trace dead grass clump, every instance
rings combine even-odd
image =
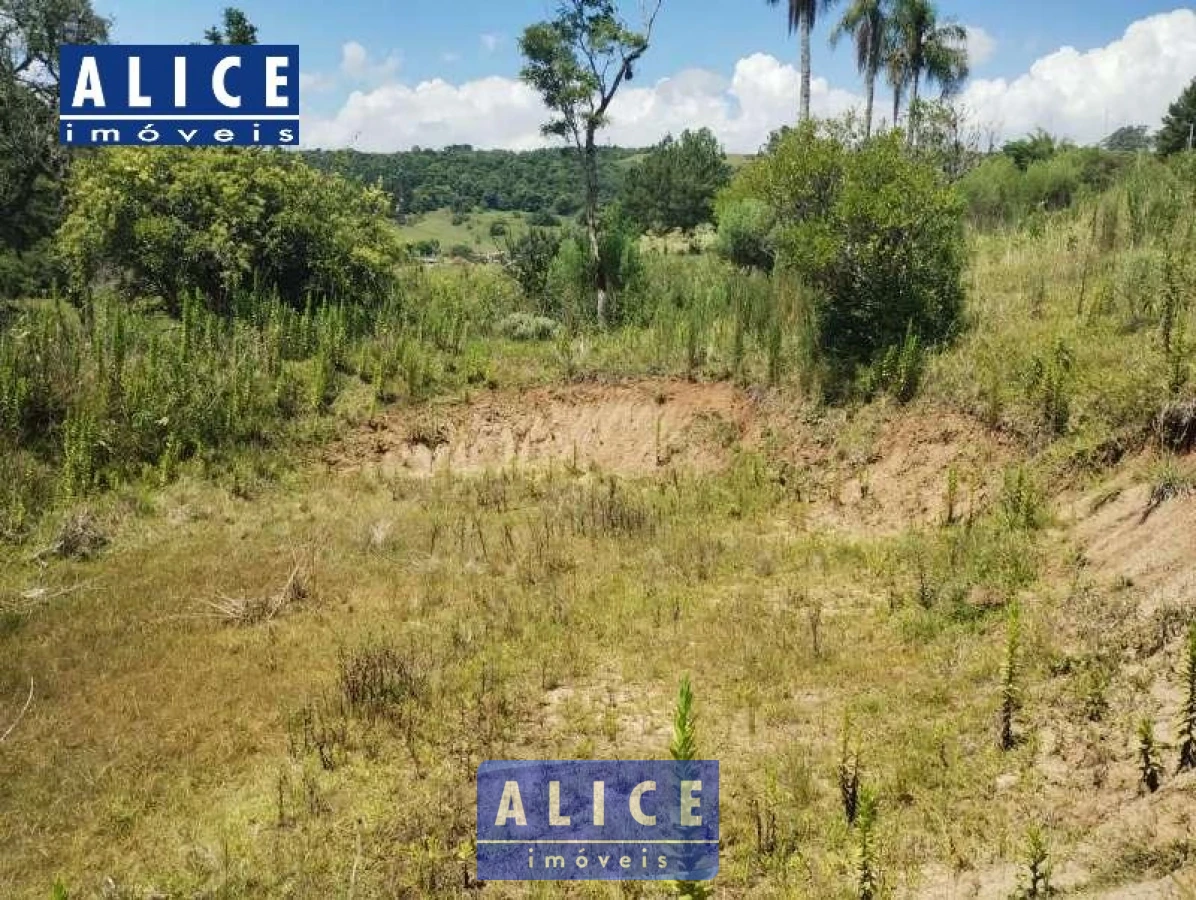
[[[270,595],[251,597],[231,597],[223,594],[214,600],[206,601],[210,617],[217,618],[229,624],[243,626],[250,626],[273,620],[289,608],[308,599],[311,593],[309,571],[302,563],[297,562],[282,587]]]
[[[1172,401],[1164,405],[1157,416],[1156,425],[1156,432],[1159,443],[1166,450],[1172,453],[1183,454],[1196,450],[1196,399]]]
[[[95,515],[88,508],[80,508],[70,512],[64,517],[52,542],[37,552],[33,557],[39,560],[51,556],[65,559],[86,560],[93,559],[109,544],[109,538],[101,528]]]

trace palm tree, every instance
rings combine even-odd
[[[893,36],[905,82],[910,86],[910,102],[911,120],[908,135],[912,144],[916,130],[915,116],[923,77],[929,83],[938,83],[943,97],[958,90],[969,75],[966,28],[950,21],[939,24],[936,9],[930,0],[898,0],[893,17]]]
[[[811,35],[819,12],[829,9],[838,0],[784,0],[787,4],[789,33],[800,31],[801,51],[801,85],[799,119],[804,122],[810,118],[811,82]],[[768,6],[779,6],[783,0],[767,0]]]
[[[851,0],[851,4],[830,36],[831,46],[835,47],[845,36],[850,36],[855,44],[857,68],[866,81],[865,137],[871,137],[876,81],[888,47],[889,27],[887,15],[887,0]]]

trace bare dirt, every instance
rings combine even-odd
[[[661,380],[618,384],[587,384],[478,395],[472,403],[385,412],[336,450],[332,462],[342,468],[376,467],[425,477],[444,470],[466,474],[503,468],[554,464],[628,475],[647,474],[671,467],[704,472],[723,467],[731,458],[731,447],[745,436],[755,416],[751,398],[731,385]]]

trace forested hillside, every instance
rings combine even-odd
[[[505,211],[549,212],[569,216],[582,207],[582,197],[576,158],[560,148],[518,152],[499,150],[476,150],[467,145],[448,147],[442,150],[422,149],[387,154],[367,153],[353,150],[313,151],[302,153],[307,162],[319,170],[345,175],[372,185],[378,184],[394,197],[397,214],[418,214],[444,208],[465,212],[476,208]],[[637,149],[609,148],[599,150],[600,193],[606,201],[618,193],[628,161],[640,153]]]

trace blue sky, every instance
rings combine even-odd
[[[413,112],[407,106],[386,107],[388,94],[370,95],[388,85],[414,86],[437,78],[459,87],[492,76],[516,79],[520,64],[516,40],[523,27],[552,13],[553,0],[442,0],[345,0],[333,4],[299,3],[289,0],[245,0],[240,5],[259,28],[262,42],[300,44],[302,65],[315,89],[305,90],[305,108],[314,116],[335,119],[355,90],[372,98],[374,112]],[[1103,49],[1121,39],[1133,22],[1180,8],[1176,0],[1006,0],[939,0],[940,12],[976,29],[988,57],[974,68],[977,81],[1010,83],[1029,72],[1036,61],[1068,45],[1082,52]],[[742,61],[761,53],[786,66],[796,61],[797,41],[786,34],[783,11],[752,0],[665,0],[651,51],[637,75],[636,85],[652,84],[695,67],[731,81]],[[122,43],[168,43],[198,40],[205,28],[218,20],[225,1],[203,2],[196,0],[93,0],[98,11],[115,19],[113,39]],[[814,71],[843,93],[860,91],[848,47],[832,52],[825,42],[835,12],[824,15],[815,44]],[[1102,114],[1102,121],[1132,116],[1133,105]],[[1055,123],[1068,115],[1064,97],[1058,113],[1037,111]],[[627,0],[622,4],[634,17],[639,3]],[[436,132],[452,128],[431,128],[427,145],[435,145]],[[492,144],[505,145],[512,141],[496,132]],[[1181,79],[1191,72],[1168,73],[1167,78]],[[727,100],[733,115],[740,98]],[[1194,48],[1186,44],[1176,50],[1180,56]],[[1143,44],[1142,56],[1159,53]],[[827,100],[829,112],[842,104]],[[1001,105],[1000,116],[1009,118],[1009,110]],[[487,143],[485,132],[479,132],[478,143]]]

